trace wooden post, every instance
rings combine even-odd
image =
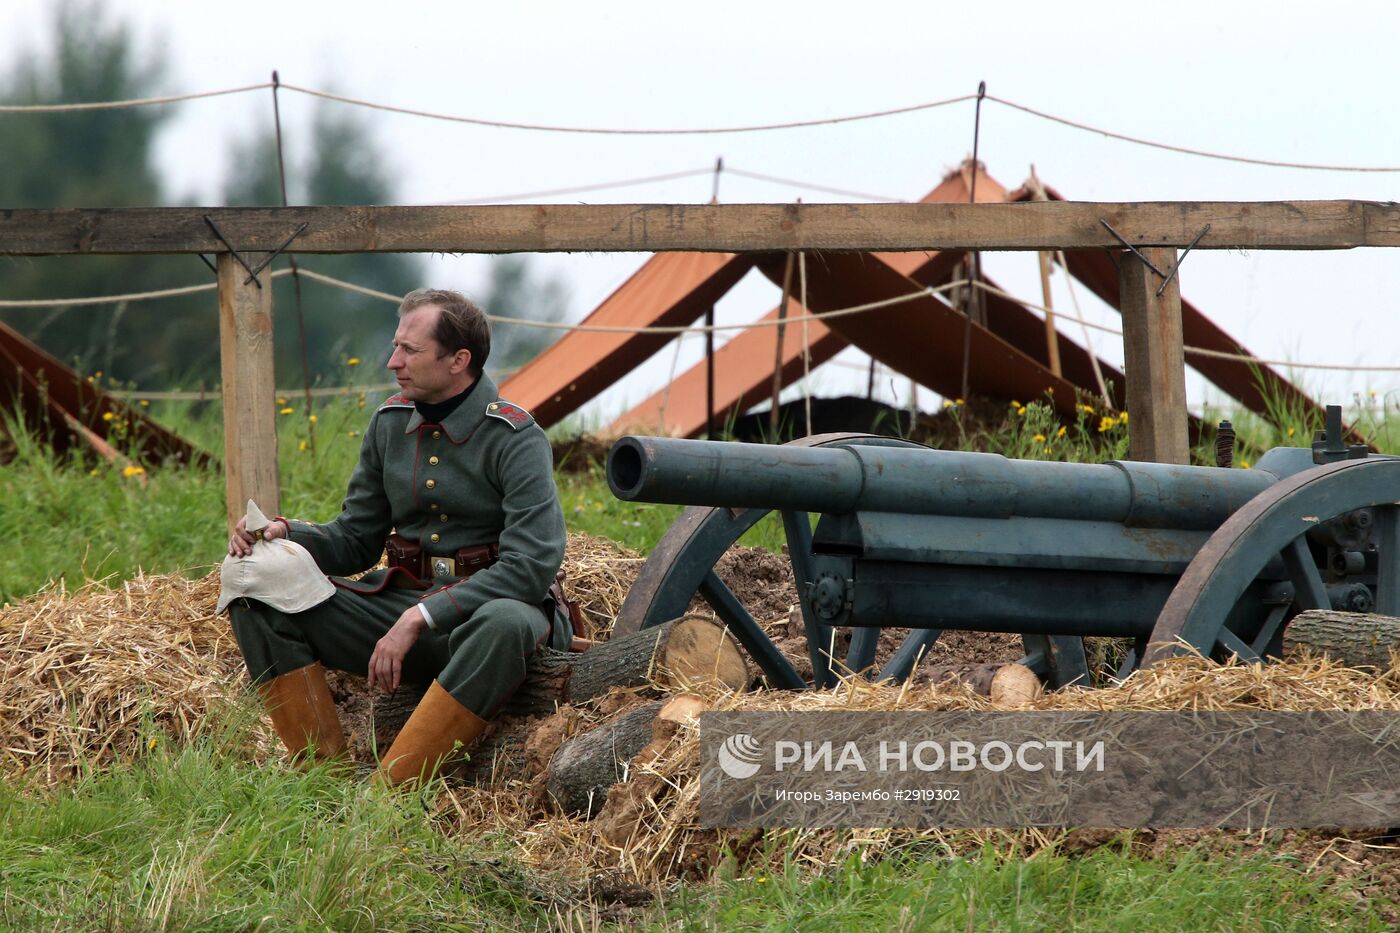
[[[782,381],[784,326],[791,294],[792,277],[795,264],[795,254],[789,253],[787,257],[784,272],[782,290],[775,331],[775,360],[772,381],[770,417],[769,422],[769,443],[780,443],[778,437],[780,428],[779,411],[779,401],[782,388]],[[804,313],[808,313],[804,307]]]
[[[1120,308],[1123,321],[1126,386],[1126,410],[1129,414],[1130,459],[1182,464],[1189,462],[1189,451],[1179,277],[1174,275],[1160,296],[1156,294],[1164,279],[1135,256],[1125,253],[1120,255]],[[1166,276],[1174,269],[1178,257],[1174,248],[1143,248],[1140,252]]]
[[[715,389],[714,344],[715,307],[711,304],[707,309],[704,317],[705,325],[706,385],[706,439],[711,440],[717,440],[715,424]]]
[[[1050,252],[1041,250],[1038,255],[1042,288],[1043,303],[1045,308],[1045,332],[1047,347],[1047,357],[1051,373],[1057,377],[1062,377],[1061,363],[1058,345],[1058,338],[1053,307],[1053,298],[1050,284],[1051,264]]]
[[[217,257],[221,365],[223,389],[224,451],[228,519],[231,527],[245,512],[247,499],[252,498],[266,515],[274,516],[280,509],[277,449],[273,340],[272,297],[270,271],[265,269],[259,276],[261,288],[255,282],[244,283],[248,272],[226,251]]]

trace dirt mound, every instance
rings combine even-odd
[[[807,639],[790,562],[787,558],[760,548],[739,546],[732,548],[716,564],[716,572],[801,676],[810,680],[812,669]],[[944,633],[926,653],[928,664],[967,663],[992,663],[1014,661],[1025,655],[1019,636],[995,633],[950,631]],[[882,668],[911,633],[909,628],[889,628],[881,631],[876,652],[875,667]],[[850,640],[850,630],[836,632],[834,656],[845,659]],[[926,667],[922,664],[913,677],[916,684],[927,683]],[[691,605],[692,611],[707,612],[709,607],[697,598]]]

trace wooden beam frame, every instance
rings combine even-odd
[[[286,249],[298,253],[422,252],[759,252],[789,250],[865,251],[1078,249],[1122,246],[1101,221],[1105,221],[1137,247],[1185,247],[1209,224],[1195,249],[1346,249],[1365,246],[1400,246],[1400,204],[1341,200],[1334,201],[1093,203],[1065,201],[963,204],[703,204],[545,205],[228,208],[0,209],[0,255],[144,254],[215,253],[227,251],[204,218],[211,216],[239,251],[274,251],[302,224],[308,226]]]

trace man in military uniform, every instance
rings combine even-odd
[[[565,528],[553,476],[551,447],[529,413],[497,397],[497,387],[482,369],[490,350],[489,326],[481,310],[457,292],[419,289],[403,299],[389,364],[400,387],[371,417],[339,517],[324,524],[278,518],[262,530],[263,539],[286,537],[306,548],[335,585],[334,596],[305,612],[285,613],[251,598],[230,603],[232,625],[249,670],[282,740],[294,755],[341,756],[346,744],[324,676],[324,666],[367,675],[370,686],[393,692],[404,682],[430,683],[427,693],[381,762],[379,775],[395,785],[431,773],[454,750],[470,744],[525,677],[528,657],[544,643],[567,651],[571,634],[547,593],[565,553]],[[229,553],[236,558],[252,552],[253,538],[240,521],[230,541]],[[373,567],[385,550],[388,537],[390,566],[352,582],[342,577]]]

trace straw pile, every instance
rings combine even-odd
[[[462,833],[505,831],[516,840],[524,860],[541,867],[568,865],[581,876],[601,874],[648,886],[710,875],[723,857],[731,860],[731,869],[758,874],[771,871],[785,858],[815,867],[833,865],[855,850],[869,858],[911,847],[947,854],[973,854],[989,845],[1005,853],[1026,856],[1045,849],[1076,850],[1110,843],[1134,845],[1148,852],[1210,840],[1215,848],[1238,851],[1253,846],[1282,846],[1317,861],[1327,856],[1347,864],[1380,859],[1391,876],[1400,878],[1400,850],[1302,832],[1151,832],[1123,833],[1029,829],[1019,831],[850,829],[846,830],[715,831],[699,828],[698,728],[681,727],[663,749],[633,760],[628,783],[614,787],[601,814],[591,821],[542,816],[522,797],[449,786],[438,806]],[[1307,659],[1268,666],[1218,665],[1195,658],[1181,658],[1153,671],[1143,671],[1116,687],[1046,693],[1017,708],[1024,710],[1400,710],[1400,670],[1381,676],[1345,668],[1325,659]],[[854,680],[831,692],[787,692],[707,697],[711,709],[810,711],[991,710],[992,702],[959,684],[898,688]],[[584,714],[581,729],[595,717]]]
[[[602,640],[610,631],[614,620],[645,559],[640,554],[607,539],[584,534],[569,534],[567,541],[563,569],[566,575],[565,590],[571,600],[578,602],[583,613],[589,640]]]
[[[83,766],[100,768],[129,759],[138,752],[144,728],[152,727],[175,738],[186,738],[203,723],[246,701],[247,676],[227,619],[214,614],[220,580],[217,571],[195,582],[178,575],[142,575],[113,590],[95,583],[70,593],[60,585],[0,610],[0,740],[0,775],[25,774],[49,784],[71,779]],[[564,562],[569,592],[580,601],[592,634],[604,636],[642,562],[640,556],[605,539],[571,534]],[[344,678],[358,683],[341,690],[346,707],[341,712],[352,732],[369,707],[362,678]],[[259,726],[252,753],[276,755],[276,747]]]
[[[241,700],[246,678],[240,654],[226,620],[213,614],[219,578],[214,574],[194,582],[178,575],[140,576],[113,590],[94,583],[72,593],[57,587],[0,610],[0,668],[6,672],[0,684],[0,774],[27,772],[50,784],[73,777],[83,767],[103,767],[136,755],[147,725],[179,738],[195,732],[213,713],[226,712]]]
[[[56,588],[0,610],[0,774],[7,779],[21,772],[50,783],[69,779],[85,767],[105,767],[138,755],[147,724],[181,739],[245,700],[246,676],[226,619],[212,615],[219,583],[215,574],[195,582],[171,575],[140,577],[113,590],[93,585],[71,593]],[[790,858],[814,866],[828,866],[854,850],[871,857],[913,847],[945,854],[979,852],[987,845],[1011,855],[1127,843],[1149,852],[1208,839],[1213,847],[1231,851],[1263,846],[1295,852],[1307,862],[1373,867],[1395,850],[1305,833],[1154,833],[1114,834],[1044,831],[817,830],[770,833],[702,830],[698,825],[698,733],[682,725],[632,763],[629,782],[614,788],[603,811],[592,822],[552,815],[543,801],[518,784],[496,789],[448,785],[437,804],[447,831],[511,839],[527,863],[582,879],[612,878],[622,887],[709,877],[724,857],[736,871],[769,871],[768,859]],[[1041,710],[1331,710],[1400,710],[1400,670],[1378,676],[1310,657],[1266,667],[1216,665],[1187,657],[1108,689],[1068,691],[1040,696],[1021,708]],[[917,685],[901,689],[854,680],[828,693],[711,694],[704,698],[713,710],[938,710],[991,709],[990,701],[957,684]],[[566,562],[570,591],[583,602],[593,633],[604,636],[641,560],[609,541],[571,535]],[[548,747],[606,721],[640,700],[629,692],[609,695],[588,706],[562,709],[532,734]],[[254,730],[246,752],[259,758],[279,753],[261,728]],[[1374,872],[1400,878],[1400,857]]]

